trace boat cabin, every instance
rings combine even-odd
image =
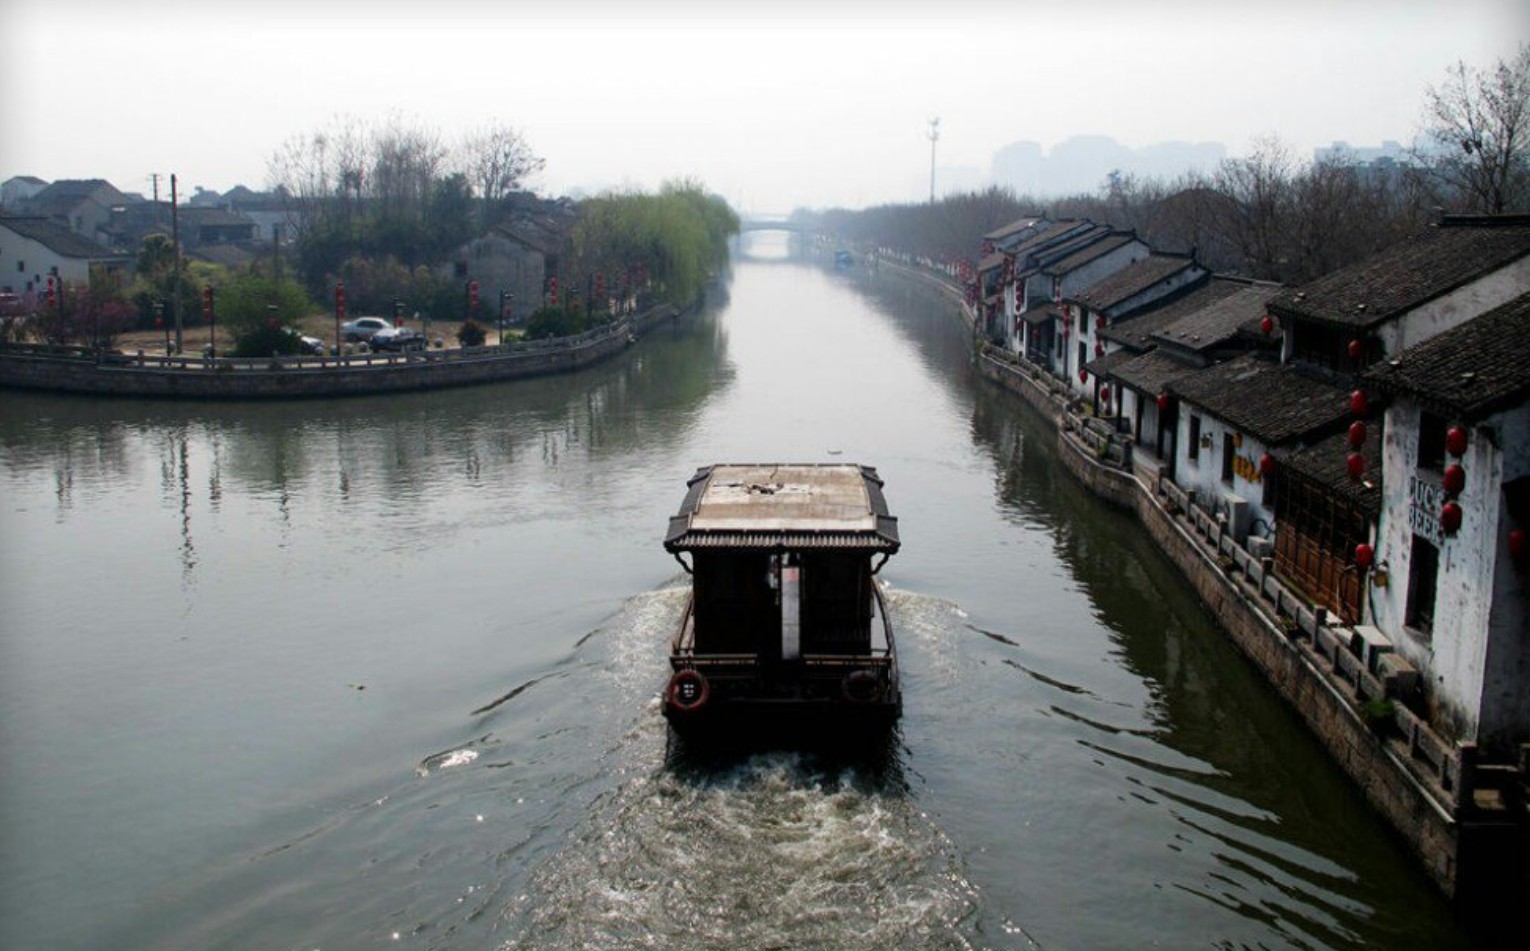
[[[901,710],[894,639],[876,572],[899,547],[896,519],[888,514],[880,478],[871,467],[845,464],[750,464],[709,466],[698,470],[663,543],[693,578],[692,597],[671,645],[672,678],[666,694],[665,714],[678,726],[742,719],[777,720],[807,711],[833,714],[854,722],[891,723]]]

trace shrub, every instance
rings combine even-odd
[[[466,320],[455,333],[461,347],[475,347],[483,345],[486,339],[486,332],[483,326],[472,320]]]

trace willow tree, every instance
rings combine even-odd
[[[696,299],[708,278],[727,260],[729,238],[739,231],[739,218],[720,196],[709,194],[693,180],[666,183],[657,194],[631,192],[606,194],[584,201],[572,236],[573,260],[571,294],[599,277],[613,294],[626,282],[633,279],[656,292],[661,299],[683,306]]]

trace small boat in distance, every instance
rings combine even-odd
[[[851,252],[845,249],[840,249],[835,252],[835,267],[841,269],[845,269],[854,265],[854,258]]]
[[[671,676],[664,695],[664,715],[682,736],[763,734],[807,738],[825,733],[884,731],[900,716],[902,699],[894,637],[877,572],[900,547],[896,518],[889,515],[878,473],[869,466],[838,464],[717,464],[696,471],[678,514],[671,518],[664,545],[692,577],[692,594],[670,646]]]

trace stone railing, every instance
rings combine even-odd
[[[1261,607],[1273,630],[1280,632],[1305,656],[1307,663],[1347,698],[1355,715],[1383,742],[1391,746],[1410,773],[1444,809],[1455,815],[1471,804],[1476,775],[1472,767],[1477,757],[1475,744],[1445,740],[1413,709],[1422,698],[1419,670],[1397,653],[1375,627],[1346,625],[1309,602],[1276,575],[1268,541],[1252,535],[1244,545],[1235,540],[1222,519],[1199,504],[1194,490],[1185,490],[1161,474],[1156,489],[1164,510],[1182,522],[1190,535],[1227,578]]]

